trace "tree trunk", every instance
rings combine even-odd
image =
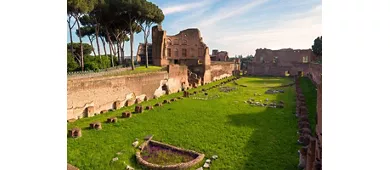
[[[79,24],[78,16],[76,16],[74,17],[78,26],[79,39],[80,43],[80,49],[81,53],[80,51],[81,55],[80,53],[81,61],[81,70],[84,71],[84,60],[83,51],[83,47],[81,35],[80,22]]]
[[[93,47],[93,42],[90,37],[89,35],[88,38],[92,47],[92,51],[95,57],[96,57],[96,55],[95,51]]]
[[[133,51],[133,37],[134,39],[133,35],[134,37],[134,31],[133,33],[132,29],[130,29],[130,55],[131,65],[131,69],[134,70],[135,68],[134,64]]]
[[[145,52],[146,64],[146,68],[148,68],[148,58],[147,45],[148,47],[147,42],[147,35],[146,30],[145,28],[144,35],[145,48]]]
[[[110,35],[107,29],[106,30],[106,35],[109,41],[110,48],[111,62],[113,68],[114,66],[114,62],[113,58],[115,54],[115,52],[112,41],[111,40]],[[114,53],[113,55],[111,54]]]
[[[120,51],[120,46],[118,40],[116,44],[117,48],[117,59],[119,64],[121,64]]]
[[[99,24],[97,21],[96,24],[97,22],[95,30],[95,35],[97,47],[98,55],[101,61],[100,49],[99,40],[98,38],[100,36],[98,35],[99,31]]]
[[[107,55],[106,49],[105,42],[101,36],[100,38],[102,42],[105,55],[106,57]]]
[[[121,47],[122,63],[123,64],[125,64],[124,51],[124,47],[125,41],[123,41]]]
[[[74,49],[73,48],[73,42],[72,29],[75,23],[74,23],[72,27],[70,23],[71,16],[67,17],[70,18],[68,20],[68,24],[70,36],[71,50],[71,55],[78,60],[76,61],[80,61],[79,60],[73,53]],[[79,62],[80,67],[81,66],[81,62]]]

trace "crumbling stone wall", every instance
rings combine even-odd
[[[219,63],[213,62],[210,67],[211,75],[211,80],[214,81],[227,77],[229,77],[233,75],[233,72],[235,68],[235,63],[233,62],[217,62]]]
[[[305,73],[309,72],[309,64],[313,55],[311,49],[300,50],[302,49],[282,49],[278,50],[262,49],[257,49],[254,60],[250,63],[248,65],[247,73],[251,75],[255,75],[278,76],[284,76],[286,71],[288,71],[290,75],[297,75],[301,72]]]
[[[186,66],[172,65],[168,65],[168,71],[163,71],[151,73],[145,73],[125,76],[105,77],[88,78],[80,79],[69,79],[67,83],[67,104],[67,119],[78,119],[78,118],[94,116],[95,113],[99,114],[103,111],[111,109],[115,109],[134,104],[137,98],[140,101],[144,101],[145,97],[151,100],[154,96],[158,97],[166,94],[179,92],[184,88],[188,88],[188,70]],[[167,89],[162,88],[166,85]]]
[[[160,85],[160,80],[167,78],[168,74],[165,70],[160,72],[150,73],[133,75],[112,77],[104,77],[80,79],[68,80],[67,85],[67,109],[68,107],[67,119],[91,116],[91,114],[85,115],[88,107],[93,106],[95,113],[99,113],[104,110],[114,109],[116,107],[114,103],[119,100],[119,107],[123,107],[128,100],[133,101],[138,97],[143,97],[148,96],[148,98],[152,98],[155,91]]]

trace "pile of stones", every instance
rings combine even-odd
[[[268,103],[268,99],[266,102],[262,102],[261,100],[259,101],[255,101],[255,100],[251,98],[252,99],[247,100],[249,101],[244,101],[244,103],[247,103],[253,106],[267,107],[272,108],[284,108],[284,102],[282,101],[277,102],[275,101]]]
[[[270,89],[266,91],[265,94],[273,94],[280,93],[284,93],[284,90],[278,90]]]
[[[206,159],[206,160],[203,166],[195,170],[198,170],[209,169],[212,163],[212,161],[214,161],[219,158],[218,157],[217,155],[213,155],[211,159]]]
[[[230,92],[237,89],[236,87],[221,87],[219,88],[220,92]]]
[[[220,97],[219,95],[214,95],[212,96],[208,96],[204,98],[202,97],[192,97],[192,99],[201,100],[211,100],[216,99]]]

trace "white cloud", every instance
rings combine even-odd
[[[163,7],[162,10],[165,16],[166,15],[167,15],[175,13],[183,12],[192,10],[198,8],[203,7],[210,4],[211,3],[215,2],[211,0],[205,0],[203,1],[192,3],[183,4],[175,5],[167,7]]]
[[[263,28],[257,29],[251,26],[247,30],[243,30],[240,25],[230,27],[229,31],[225,31],[222,26],[215,25],[213,26],[201,27],[201,31],[204,36],[204,40],[211,49],[215,48],[220,49],[227,50],[230,56],[242,54],[242,55],[255,54],[255,50],[258,48],[268,48],[272,49],[289,48],[297,48],[306,49],[310,48],[315,38],[321,35],[322,20],[321,11],[321,5],[319,5],[306,12],[298,13],[293,15],[279,16],[279,19],[275,20],[264,21],[265,25],[260,24]]]
[[[235,16],[239,15],[246,12],[251,9],[268,1],[269,0],[255,0],[242,6],[237,8],[237,6],[238,4],[231,5],[230,7],[226,8],[221,8],[220,11],[216,12],[217,14],[206,20],[201,21],[200,26],[208,26],[213,24],[219,21]]]

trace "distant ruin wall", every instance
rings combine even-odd
[[[211,81],[215,81],[223,78],[232,76],[235,66],[234,67],[234,62],[223,62],[213,63],[213,61],[210,67]]]
[[[290,75],[298,75],[299,70],[305,74],[309,71],[309,64],[297,63],[293,63],[281,65],[273,63],[257,63],[253,62],[248,64],[248,70],[247,70],[249,75],[266,76],[285,76],[285,72],[289,70]]]

